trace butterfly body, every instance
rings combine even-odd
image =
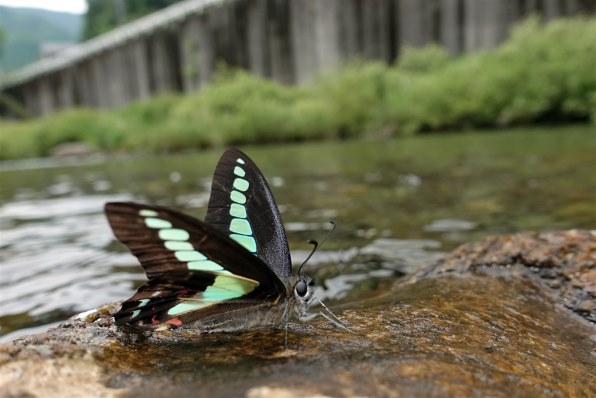
[[[148,279],[114,316],[116,324],[127,324],[140,329],[149,330],[163,328],[191,328],[209,332],[238,330],[283,323],[293,314],[303,321],[318,315],[307,311],[314,298],[309,277],[299,274],[293,274],[288,244],[278,208],[264,177],[252,160],[238,149],[228,149],[222,156],[215,170],[210,200],[205,222],[172,209],[135,203],[107,203],[105,209],[106,215],[115,235],[139,259]]]

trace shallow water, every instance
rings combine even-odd
[[[596,175],[595,171],[596,135],[593,127],[564,127],[546,130],[461,133],[410,137],[388,141],[357,141],[243,148],[267,176],[284,218],[295,263],[300,263],[309,251],[308,239],[321,239],[331,218],[338,223],[337,231],[306,267],[321,287],[317,294],[331,305],[358,301],[382,290],[392,281],[459,244],[489,235],[529,230],[592,228],[596,225]],[[114,241],[101,209],[106,201],[131,200],[175,207],[203,219],[208,199],[211,175],[222,150],[205,152],[174,155],[97,158],[81,161],[49,160],[2,163],[0,179],[0,246],[1,276],[0,335],[4,341],[29,333],[101,304],[129,297],[144,278],[142,269],[127,251]]]

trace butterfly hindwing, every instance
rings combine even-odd
[[[138,289],[137,293],[123,304],[121,309],[115,316],[117,324],[127,323],[143,329],[150,329],[165,323],[171,326],[182,326],[201,319],[205,324],[208,318],[217,321],[227,317],[228,312],[251,308],[257,305],[275,305],[258,287],[258,282],[249,279],[236,276],[223,274],[218,275],[205,273],[177,271],[169,271],[157,279],[150,280]]]
[[[251,159],[238,149],[228,149],[221,157],[215,170],[207,213],[205,221],[245,247],[249,251],[256,255],[274,271],[279,278],[288,278],[291,274],[291,262],[288,244],[285,232],[277,205],[265,178]]]
[[[107,203],[105,209],[107,217],[116,237],[140,260],[149,280],[145,285],[141,286],[135,295],[124,303],[122,309],[115,316],[117,323],[127,323],[151,327],[165,322],[178,327],[192,319],[199,319],[202,313],[212,313],[212,306],[233,300],[238,306],[275,301],[285,296],[285,287],[273,271],[256,256],[218,230],[192,217],[168,208],[132,203]]]

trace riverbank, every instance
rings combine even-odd
[[[69,110],[39,119],[17,122],[0,121],[0,159],[48,156],[56,146],[70,142],[81,142],[96,150],[108,152],[125,151],[166,152],[238,144],[351,138],[364,136],[381,137],[454,129],[499,127],[568,122],[596,123],[596,78],[593,55],[596,51],[596,25],[593,19],[561,19],[542,26],[535,18],[526,21],[516,28],[507,42],[494,51],[450,58],[441,48],[405,49],[396,65],[388,66],[378,63],[351,63],[336,73],[321,77],[316,83],[307,87],[288,87],[239,71],[222,68],[212,84],[198,93],[186,96],[170,94],[108,112],[86,109]]]

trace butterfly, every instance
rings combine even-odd
[[[343,324],[315,295],[311,278],[298,272],[293,275],[289,247],[279,211],[265,177],[250,158],[238,149],[228,149],[222,155],[215,169],[205,222],[173,209],[129,202],[113,202],[105,204],[105,213],[115,236],[139,259],[148,279],[131,298],[123,302],[122,307],[114,316],[116,325],[127,324],[142,331],[164,328],[191,328],[209,332],[240,330],[285,322],[286,328],[292,310],[300,321],[308,321],[319,314],[345,329]],[[310,312],[309,308],[317,300],[327,312]]]

